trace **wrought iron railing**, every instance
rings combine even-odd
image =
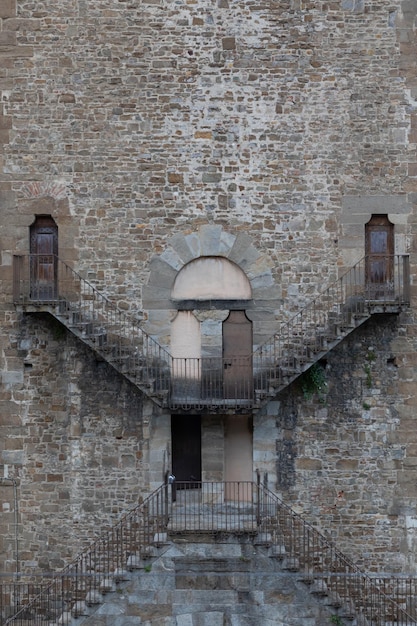
[[[52,255],[14,256],[14,278],[13,287],[14,303],[28,307],[33,306],[38,310],[48,310],[69,329],[91,347],[114,367],[158,403],[166,405],[170,387],[171,355],[149,335],[144,331],[139,322],[120,309],[105,296],[64,262]]]
[[[369,276],[371,257],[365,257],[319,294],[297,313],[286,322],[280,325],[279,330],[267,341],[258,347],[253,354],[254,392],[257,400],[275,394],[322,357],[361,323],[374,313],[398,313],[410,304],[410,272],[408,255],[391,255],[378,260],[387,269],[378,276],[378,282],[371,281]]]
[[[67,327],[160,405],[175,410],[183,410],[208,408],[212,411],[223,411],[229,408],[245,410],[259,406],[269,397],[273,396],[323,356],[356,327],[373,313],[398,312],[410,302],[410,280],[409,259],[407,255],[394,255],[378,260],[386,270],[378,274],[377,280],[370,280],[370,258],[364,258],[322,292],[289,320],[281,324],[278,331],[250,355],[225,360],[221,357],[175,358],[144,331],[139,322],[121,310],[87,281],[65,263],[52,255],[14,256],[14,303],[51,312]]]
[[[262,533],[266,544],[270,543],[272,552],[278,558],[282,559],[283,568],[300,573],[300,577],[309,587],[311,593],[327,597],[327,602],[338,608],[338,612],[341,617],[356,618],[356,624],[363,626],[385,626],[389,625],[406,626],[417,623],[417,616],[413,595],[415,584],[407,588],[411,592],[408,596],[390,595],[392,591],[399,594],[401,588],[400,583],[391,586],[378,584],[379,580],[364,573],[329,540],[320,532],[308,523],[273,493],[261,486],[259,493],[259,507],[261,514],[258,532]]]
[[[254,541],[269,548],[270,555],[281,560],[283,569],[296,573],[298,578],[307,584],[311,593],[328,597],[328,603],[336,608],[341,617],[356,619],[356,625],[365,626],[409,626],[417,623],[417,614],[414,597],[417,586],[417,579],[406,580],[382,577],[375,578],[364,573],[323,535],[289,507],[277,496],[262,485],[259,474],[257,482],[176,482],[175,504],[169,513],[168,532],[217,533],[221,532],[250,533],[256,536]]]
[[[42,616],[36,617],[36,612],[41,603],[41,599],[45,593],[52,605],[58,606],[64,604],[60,595],[55,598],[48,590],[50,584],[42,577],[39,582],[10,582],[0,583],[0,624],[4,625],[7,623],[22,626],[44,626],[45,622]],[[417,623],[417,578],[404,575],[392,576],[381,575],[377,576],[370,576],[370,580],[374,582],[384,595],[394,600],[394,604],[406,610],[408,622],[398,622],[402,626],[409,625]],[[49,609],[48,613],[52,616],[58,612]],[[269,570],[268,579],[273,575]],[[396,622],[390,621],[389,626],[393,623],[397,626]],[[78,612],[82,610],[80,605]],[[45,601],[42,602],[45,607]],[[25,614],[28,619],[24,618]]]
[[[64,626],[71,623],[72,618],[85,614],[86,606],[98,605],[103,599],[103,595],[113,590],[117,582],[124,580],[128,571],[143,568],[155,554],[155,547],[164,539],[163,535],[166,531],[169,511],[168,502],[169,498],[168,485],[164,484],[126,515],[112,528],[106,532],[49,582],[45,582],[39,587],[29,585],[18,588],[12,585],[9,590],[12,595],[10,599],[15,612],[1,623],[19,626],[49,626],[53,622]],[[22,596],[16,597],[16,592],[23,592]]]
[[[358,626],[410,626],[417,623],[417,614],[415,605],[416,579],[398,578],[382,576],[372,577],[362,572],[325,537],[275,495],[263,486],[259,474],[257,482],[183,482],[165,483],[143,502],[132,510],[53,579],[38,586],[32,584],[3,586],[2,605],[2,624],[18,626],[48,626],[52,623],[70,624],[72,618],[85,614],[88,606],[102,603],[104,594],[116,590],[116,584],[125,579],[129,570],[150,568],[146,564],[161,553],[156,546],[164,545],[177,533],[220,533],[251,534],[254,542],[267,548],[270,556],[282,561],[282,569],[293,573],[307,585],[311,593],[327,597],[327,603],[334,607],[340,617],[355,619]]]

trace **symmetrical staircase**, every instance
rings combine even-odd
[[[408,626],[417,622],[411,608],[411,593],[396,593],[395,601],[385,585],[382,590],[374,579],[361,572],[323,536],[283,503],[278,497],[264,488],[259,481],[255,483],[197,483],[178,485],[176,491],[167,482],[92,545],[54,579],[41,585],[33,594],[29,582],[23,597],[10,590],[12,610],[1,604],[3,624],[19,626],[58,626],[96,623],[88,615],[135,570],[145,572],[177,541],[196,534],[216,536],[244,536],[254,548],[253,552],[274,561],[271,571],[292,572],[298,582],[332,609],[333,623],[357,626]],[[279,328],[278,332],[249,356],[253,374],[253,386],[248,390],[237,386],[233,394],[223,392],[222,374],[225,364],[222,359],[175,359],[142,329],[139,323],[117,308],[93,286],[58,258],[44,255],[14,256],[14,302],[19,311],[29,313],[48,312],[159,405],[173,411],[202,408],[217,412],[257,409],[316,362],[372,315],[383,313],[399,314],[410,302],[409,257],[396,255],[387,259],[388,274],[373,284],[367,280],[368,259],[363,259]]]
[[[14,260],[14,303],[19,310],[27,313],[44,311],[49,313],[160,406],[175,410],[203,409],[215,412],[259,409],[263,404],[324,356],[343,339],[372,315],[380,313],[400,313],[410,302],[409,260],[407,255],[394,255],[386,258],[384,266],[390,270],[375,283],[367,280],[369,259],[364,258],[286,322],[282,323],[276,333],[250,355],[225,361],[221,358],[174,358],[148,334],[144,331],[139,322],[120,310],[93,286],[62,261],[51,255],[15,255]],[[223,388],[223,373],[226,367],[238,367],[249,364],[253,373],[253,381],[237,377],[234,392],[228,387],[227,398]]]
[[[283,601],[279,591],[285,575],[287,592],[300,607],[315,607],[306,624],[324,626],[325,622],[354,626],[410,626],[417,623],[417,617],[413,603],[417,581],[408,587],[398,585],[390,590],[383,580],[374,579],[362,572],[328,540],[263,486],[259,475],[257,482],[164,484],[107,532],[53,579],[39,586],[34,596],[30,598],[30,584],[26,586],[27,594],[16,600],[11,592],[10,605],[2,603],[2,624],[17,626],[69,626],[110,623],[96,620],[97,614],[106,615],[106,608],[100,608],[108,597],[114,620],[114,606],[128,603],[124,595],[138,594],[134,616],[142,623],[149,619],[149,597],[144,590],[155,591],[155,585],[147,587],[151,572],[162,574],[157,587],[161,591],[173,585],[164,609],[168,624],[193,623],[189,617],[193,610],[209,614],[203,593],[199,596],[202,606],[181,610],[173,605],[182,597],[180,593],[174,599],[172,589],[185,590],[218,589],[232,592],[224,608],[218,607],[220,623],[248,624],[244,619],[224,622],[226,613],[251,610],[257,618],[265,615],[253,606],[253,596],[245,595],[250,591],[269,598],[275,594],[282,599],[270,602],[268,621],[256,620],[248,623],[278,623]],[[175,620],[178,611],[189,616],[182,621]],[[135,571],[139,579],[125,588]],[[156,624],[159,607],[153,607]],[[302,626],[303,620],[287,622]],[[195,548],[196,543],[205,544],[205,548]],[[228,548],[220,550],[220,544],[227,544]],[[166,580],[174,575],[174,583]]]

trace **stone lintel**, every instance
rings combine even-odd
[[[411,209],[407,195],[405,194],[391,195],[388,194],[384,195],[380,195],[366,196],[362,195],[352,196],[344,196],[342,200],[342,204],[341,223],[358,223],[358,221],[364,224],[369,220],[371,214],[409,214]]]
[[[176,308],[179,310],[192,310],[196,309],[201,310],[244,310],[253,308],[253,304],[252,300],[198,300],[190,299],[188,300],[172,300],[171,308]]]
[[[33,46],[22,46],[4,45],[0,47],[0,60],[7,58],[30,57],[34,56],[33,55]]]

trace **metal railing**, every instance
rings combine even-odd
[[[44,582],[39,586],[29,584],[17,587],[13,585],[9,586],[10,605],[15,612],[3,621],[5,625],[12,624],[19,626],[48,626],[52,623],[63,625],[70,624],[72,618],[85,614],[86,607],[101,603],[105,594],[115,589],[116,583],[125,579],[127,571],[146,567],[146,563],[155,555],[155,547],[163,538],[168,522],[168,484],[164,484],[120,520],[116,525],[106,532],[49,582]],[[4,607],[4,613],[10,612],[10,608]]]
[[[299,572],[299,576],[309,587],[311,593],[327,597],[327,602],[336,607],[340,616],[348,618],[356,618],[358,626],[385,626],[392,624],[396,626],[409,626],[417,623],[417,617],[413,595],[416,583],[407,587],[400,584],[379,585],[379,580],[364,573],[330,541],[295,512],[273,493],[262,486],[259,490],[260,523],[258,529],[264,536],[265,542],[270,544],[272,552],[278,558],[282,559],[283,568],[290,571]],[[258,487],[260,483],[258,475]]]
[[[156,558],[160,553],[156,547],[165,544],[170,536],[180,533],[250,533],[256,543],[267,547],[271,557],[282,560],[282,569],[293,573],[307,585],[311,593],[328,598],[327,602],[337,609],[338,615],[355,619],[358,625],[387,626],[410,626],[417,623],[414,595],[416,591],[416,580],[380,577],[374,578],[362,572],[324,536],[262,485],[259,474],[257,482],[167,482],[125,516],[53,579],[39,586],[28,584],[3,586],[2,605],[3,624],[19,626],[48,626],[52,623],[71,624],[71,618],[86,614],[86,606],[102,603],[104,594],[116,590],[116,584],[124,580],[128,570],[145,569],[152,558]]]
[[[223,410],[231,407],[235,409],[246,409],[253,406],[253,375],[251,357],[240,356],[227,358],[217,357],[185,358],[172,358],[172,377],[169,403],[171,409],[201,409],[208,407]]]
[[[170,511],[168,527],[168,532],[215,533],[224,532],[256,534],[256,543],[269,547],[270,555],[281,560],[283,569],[296,573],[298,578],[307,584],[311,593],[328,598],[328,603],[337,608],[339,615],[356,620],[358,625],[386,626],[393,624],[397,626],[409,626],[417,623],[417,614],[414,597],[417,586],[417,579],[399,579],[380,577],[375,578],[364,573],[323,535],[289,507],[277,496],[262,485],[259,474],[257,482],[176,482],[174,503]]]
[[[245,410],[259,406],[269,397],[273,396],[323,356],[356,327],[374,313],[398,312],[410,302],[410,280],[409,257],[405,255],[392,255],[377,262],[386,270],[378,273],[377,280],[370,280],[370,274],[373,270],[372,259],[365,257],[322,292],[289,320],[281,324],[278,331],[250,355],[225,360],[221,357],[175,358],[142,329],[139,322],[120,310],[93,286],[65,263],[53,255],[14,256],[13,296],[15,304],[38,310],[47,310],[157,403],[172,410],[209,409],[213,411],[223,411],[228,408]]]
[[[90,346],[108,362],[159,404],[166,404],[170,388],[171,372],[171,355],[142,329],[139,322],[121,310],[105,296],[64,262],[53,255],[14,256],[13,289],[14,303],[50,312],[70,330]]]
[[[378,260],[386,268],[385,273],[379,273],[377,282],[370,279],[372,257],[365,257],[319,294],[289,320],[280,325],[278,332],[255,350],[252,356],[253,364],[255,397],[259,400],[276,393],[322,357],[361,323],[375,313],[397,313],[410,304],[410,271],[408,255],[391,255]]]

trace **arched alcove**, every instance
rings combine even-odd
[[[250,235],[244,232],[234,234],[224,230],[222,226],[215,224],[204,224],[194,232],[174,233],[162,254],[155,256],[150,263],[148,283],[142,288],[143,308],[147,318],[145,329],[170,351],[171,324],[179,310],[204,311],[219,310],[244,310],[253,322],[253,331],[254,346],[261,344],[275,332],[281,305],[281,286],[274,281],[272,259],[253,245]],[[203,338],[203,346],[211,342]]]
[[[250,300],[252,296],[251,285],[246,275],[239,266],[223,257],[200,257],[185,265],[177,274],[171,293],[172,301],[192,300],[196,301],[215,300]]]

